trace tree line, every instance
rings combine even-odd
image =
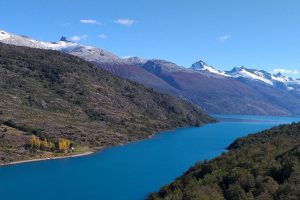
[[[161,188],[159,192],[151,194],[148,198],[150,200],[191,200],[195,199],[204,200],[300,200],[300,123],[293,123],[289,125],[282,125],[254,134],[239,139],[232,143],[228,148],[229,151],[214,159],[209,161],[200,162],[190,169],[182,176],[178,178],[172,183]]]

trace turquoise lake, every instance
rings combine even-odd
[[[300,117],[295,118],[287,117],[243,116],[235,115],[214,115],[221,121],[217,123],[194,128],[184,128],[158,134],[151,139],[141,141],[122,146],[109,148],[101,152],[83,157],[71,158],[28,163],[23,164],[0,167],[0,191],[1,199],[6,200],[28,200],[33,199],[50,200],[54,199],[73,200],[137,200],[144,199],[150,193],[158,190],[162,186],[169,183],[199,161],[213,158],[221,154],[229,144],[239,137],[265,129],[279,124],[300,121]]]

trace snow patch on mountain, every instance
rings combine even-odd
[[[26,36],[21,36],[9,33],[0,29],[0,42],[12,45],[20,46],[24,46],[34,48],[46,49],[53,50],[61,51],[81,58],[91,62],[96,62],[99,64],[120,64],[135,65],[139,65],[144,64],[147,60],[141,58],[135,57],[127,58],[125,59],[121,58],[114,54],[106,50],[91,46],[83,45],[74,42],[68,41],[66,37],[62,36],[58,42],[47,42],[36,40]]]
[[[272,80],[284,83],[293,82],[297,82],[300,80],[294,79],[295,78],[285,76],[280,73],[279,73],[275,75],[271,75]]]
[[[231,77],[236,78],[242,78],[256,80],[261,81],[267,84],[272,85],[274,85],[273,84],[272,80],[268,79],[270,78],[270,74],[269,74],[265,71],[260,70],[262,71],[252,69],[248,69],[244,67],[239,67],[241,68],[233,68],[233,70],[229,71],[228,71],[225,73]]]
[[[80,45],[75,43],[66,41],[52,42],[45,42],[36,40],[26,36],[21,36],[5,32],[6,31],[0,30],[0,41],[4,43],[19,46],[24,46],[34,48],[48,49],[55,50],[59,50],[69,48],[73,49],[74,48]]]
[[[288,90],[295,90],[300,91],[300,80],[290,77],[284,76],[280,73],[276,74],[272,74],[263,70],[249,69],[245,67],[242,67],[238,68],[234,68],[230,71],[225,72],[233,78],[241,78],[252,81],[260,81],[266,84],[268,84],[274,87],[280,88],[284,88]]]
[[[192,63],[191,69],[197,71],[202,71],[223,76],[230,76],[228,75],[224,72],[219,70],[217,70],[211,66],[207,65],[204,61],[201,60],[197,62],[193,64]]]
[[[271,86],[280,88],[284,88],[288,90],[296,90],[300,91],[300,80],[290,77],[284,76],[280,73],[276,74],[272,74],[263,70],[249,69],[245,67],[236,67],[234,68],[230,71],[220,71],[200,60],[192,65],[190,68],[191,70],[199,72],[206,75],[218,75],[214,77],[222,77],[238,79],[242,81],[247,81],[266,84]]]
[[[152,66],[153,70],[159,70],[171,72],[179,71],[191,73],[200,73],[208,76],[212,76],[218,78],[233,78],[235,79],[259,82],[275,87],[284,88],[288,90],[295,90],[300,91],[300,80],[282,75],[283,74],[272,74],[262,70],[250,69],[244,67],[234,68],[230,71],[220,71],[200,60],[192,65],[189,69],[168,61],[155,59],[151,60],[147,60],[142,58],[136,57],[121,58],[110,52],[100,48],[79,44],[74,42],[68,41],[66,37],[62,37],[58,42],[47,42],[36,40],[26,36],[21,36],[9,33],[3,30],[0,30],[0,42],[12,45],[28,47],[61,51],[81,58],[91,62],[95,62],[99,64],[118,65],[131,65],[142,66],[147,64]]]
[[[280,73],[279,73],[275,75],[271,75],[272,80],[275,82],[280,83],[284,85],[285,85],[288,90],[296,90],[300,91],[300,80],[298,79],[297,79],[290,77],[284,76]]]
[[[0,30],[0,40],[8,39],[10,36],[8,33],[2,30]]]

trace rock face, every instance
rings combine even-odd
[[[174,63],[168,61],[155,59],[149,60],[136,57],[127,58],[123,59],[105,50],[94,47],[82,45],[76,43],[70,42],[65,38],[57,42],[51,43],[34,40],[27,37],[10,34],[4,31],[0,31],[0,41],[9,44],[62,51],[79,57],[94,63],[98,66],[120,77],[141,83],[147,87],[178,97],[196,104],[209,113],[228,114],[244,114],[267,115],[300,115],[300,80],[278,74],[271,74],[263,70],[249,69],[245,67],[234,68],[230,71],[221,71],[207,64],[203,61],[196,62],[189,68],[179,66]]]

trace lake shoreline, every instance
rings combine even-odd
[[[119,146],[121,146],[136,142],[140,142],[140,141],[152,139],[154,137],[158,134],[165,132],[170,132],[174,131],[178,129],[185,128],[200,127],[200,126],[186,126],[182,127],[177,127],[165,130],[156,130],[158,131],[151,134],[144,138],[136,140],[129,142],[120,143],[115,145],[102,148],[99,149],[95,151],[90,151],[77,154],[68,155],[62,156],[53,157],[43,158],[30,159],[26,160],[16,161],[5,163],[0,163],[0,168],[3,167],[13,165],[17,165],[26,163],[37,162],[53,160],[70,158],[74,158],[78,157],[87,156],[93,154],[98,153],[102,151],[107,148]],[[214,122],[212,122],[201,125],[201,127],[209,124],[217,123],[218,121]]]
[[[23,163],[37,162],[53,160],[62,159],[73,158],[91,155],[92,154],[98,153],[102,151],[107,148],[113,147],[126,145],[132,143],[141,141],[146,140],[152,139],[154,137],[158,134],[165,132],[170,132],[174,131],[178,129],[185,128],[190,127],[188,128],[196,127],[198,126],[188,126],[186,127],[177,127],[165,130],[156,130],[158,131],[151,134],[144,138],[136,140],[129,142],[120,143],[118,144],[102,148],[99,149],[95,151],[92,151],[84,152],[76,154],[62,156],[43,158],[39,158],[26,160],[16,161],[5,163],[0,163],[0,168],[3,167],[12,165],[25,164]],[[205,125],[218,123],[220,121],[216,121],[216,122],[207,123],[200,126],[199,127],[205,126]]]
[[[62,159],[73,158],[87,156],[93,154],[98,153],[109,147],[105,147],[95,151],[81,152],[81,153],[69,155],[59,156],[50,157],[44,158],[40,158],[24,160],[16,161],[5,163],[0,163],[0,168],[3,167],[7,166],[16,165],[27,163],[36,162],[46,161]],[[113,145],[112,147],[126,145],[131,143],[140,141],[144,140],[151,139],[156,135],[160,133],[161,132],[155,132],[147,137],[142,139],[130,142],[122,143],[121,143],[117,145]],[[176,129],[177,128],[168,130],[166,131],[171,131]]]
[[[80,157],[87,156],[93,154],[98,153],[109,147],[106,147],[102,148],[98,149],[100,150],[94,151],[83,152],[76,154],[60,156],[57,156],[44,158],[40,158],[24,160],[16,161],[5,163],[0,163],[0,168],[3,167],[13,165],[17,165],[26,163],[37,162],[53,160],[63,159]],[[131,143],[140,141],[144,140],[151,139],[156,135],[160,133],[161,132],[156,132],[142,139],[130,142],[121,143],[117,145],[113,145],[112,147],[126,145]],[[177,128],[168,130],[166,131],[171,131],[176,129]]]
[[[22,164],[0,167],[0,188],[3,188],[3,195],[7,199],[21,199],[29,191],[35,192],[34,188],[43,187],[43,197],[48,200],[52,200],[57,195],[53,193],[53,188],[62,188],[66,187],[71,190],[76,188],[76,193],[65,193],[65,188],[57,193],[63,198],[71,198],[75,200],[81,200],[88,196],[94,199],[122,199],[124,196],[129,199],[144,199],[150,194],[158,190],[164,185],[168,184],[188,170],[192,166],[200,161],[213,159],[227,150],[224,149],[238,138],[264,130],[283,123],[290,123],[294,121],[300,121],[300,119],[288,118],[290,119],[269,117],[259,118],[263,123],[256,121],[252,122],[253,118],[258,118],[251,116],[247,122],[239,120],[230,120],[220,121],[214,124],[210,124],[200,127],[191,127],[177,128],[159,131],[136,140],[131,140],[98,149],[90,149],[86,148],[80,149],[72,153],[75,155],[65,154],[57,154],[57,156],[77,156],[82,153],[93,151],[91,155],[77,159],[59,160],[51,162],[48,158],[43,163]],[[235,119],[247,118],[242,116],[229,116],[226,118]],[[95,185],[100,186],[93,190]],[[123,191],[121,194],[114,191]],[[272,124],[267,122],[272,120]],[[42,161],[35,159],[33,161]],[[15,194],[13,191],[19,191]],[[48,180],[43,182],[40,180]]]
[[[23,164],[26,163],[37,162],[53,160],[70,158],[74,158],[78,157],[87,156],[93,154],[98,153],[102,151],[107,148],[112,147],[121,146],[140,141],[152,139],[154,137],[158,134],[165,132],[171,132],[181,128],[185,128],[200,127],[200,126],[186,126],[182,127],[177,127],[165,130],[156,130],[158,131],[151,134],[144,138],[135,140],[134,141],[121,143],[114,145],[101,148],[95,151],[92,151],[84,152],[76,154],[61,156],[57,156],[45,158],[40,158],[24,160],[16,161],[5,163],[0,163],[0,168],[3,167],[13,165]],[[212,122],[201,125],[202,126],[209,125],[207,124],[217,123],[218,121],[214,122]]]
[[[76,154],[61,156],[54,157],[42,158],[33,159],[18,161],[16,161],[5,163],[0,164],[0,168],[1,167],[12,165],[15,165],[27,163],[36,162],[45,161],[54,160],[63,159],[72,158],[81,157],[89,155],[96,153],[97,152],[88,151],[90,152],[87,152]]]

